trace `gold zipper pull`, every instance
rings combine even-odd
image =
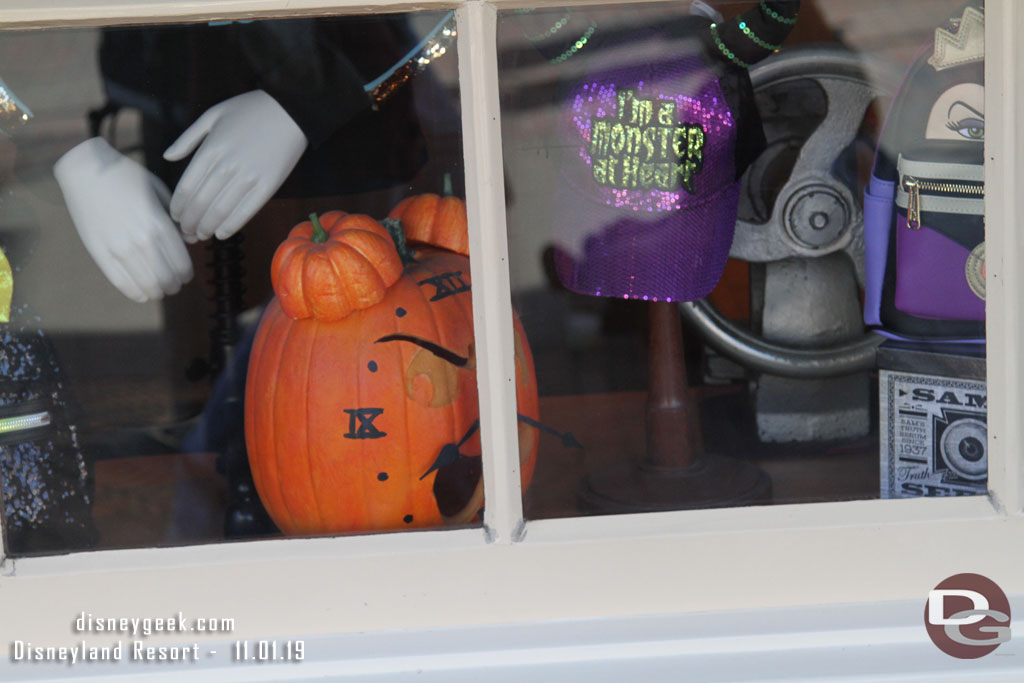
[[[909,176],[905,176],[903,182],[903,186],[908,195],[907,223],[909,228],[913,230],[920,229],[920,186],[916,178]]]

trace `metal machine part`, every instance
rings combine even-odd
[[[755,334],[748,329],[726,318],[706,301],[681,303],[683,318],[701,333],[703,340],[714,349],[752,370],[784,377],[809,379],[853,374],[873,366],[877,347],[884,339],[875,335],[867,335],[850,342],[819,348],[796,348],[771,342]]]
[[[751,262],[772,262],[793,257],[818,257],[838,251],[846,252],[855,263],[862,262],[863,247],[862,212],[857,183],[856,145],[868,107],[879,98],[889,96],[895,88],[894,76],[887,70],[838,45],[791,48],[752,67],[750,74],[768,139],[768,147],[747,173],[731,256]]]
[[[818,258],[787,258],[765,266],[761,316],[761,333],[766,339],[799,347],[854,340],[862,336],[862,316],[854,268],[846,254],[835,252]],[[808,379],[796,379],[766,374],[759,376],[756,397],[756,423],[760,440],[767,442],[814,441],[849,438],[866,435],[870,428],[870,382],[866,370],[849,375]]]
[[[883,339],[862,330],[859,290],[864,278],[863,214],[859,197],[873,151],[874,137],[864,134],[866,114],[880,123],[885,111],[868,111],[871,104],[895,91],[900,72],[838,46],[812,46],[789,49],[754,66],[750,73],[769,144],[745,175],[735,238],[729,256],[757,264],[752,270],[752,283],[759,306],[748,330],[722,317],[705,301],[683,304],[683,315],[715,350],[758,373],[757,422],[762,441],[828,440],[863,435],[870,429],[868,372],[875,364],[875,348]]]

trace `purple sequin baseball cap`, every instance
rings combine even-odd
[[[749,89],[749,77],[717,62],[697,35],[667,38],[659,33],[656,43],[670,46],[656,60],[630,55],[629,45],[652,44],[647,33],[591,56],[585,76],[570,85],[560,107],[557,185],[554,189],[554,258],[557,275],[564,286],[582,294],[654,301],[687,301],[703,298],[715,287],[723,271],[733,239],[739,195],[741,124],[758,126],[756,139],[763,141],[759,120],[739,122],[735,102],[752,102],[752,94],[736,97],[737,83]],[[707,25],[694,21],[695,31]]]

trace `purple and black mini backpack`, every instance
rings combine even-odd
[[[912,62],[888,112],[865,199],[864,217],[866,270],[865,323],[889,337],[938,341],[983,341],[985,334],[984,153],[984,13],[981,7],[971,3],[935,32],[935,38]]]

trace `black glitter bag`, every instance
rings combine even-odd
[[[5,550],[8,555],[24,555],[75,550],[93,546],[97,539],[91,515],[93,491],[92,468],[79,446],[75,430],[70,420],[60,365],[50,340],[39,330],[16,329],[12,324],[0,324],[0,491],[2,495]]]
[[[69,413],[62,371],[53,346],[42,330],[24,327],[26,305],[12,308],[14,284],[8,248],[19,241],[4,233],[4,246],[0,250],[0,496],[5,554],[13,556],[70,551],[93,547],[98,540],[91,514],[93,483],[91,466],[79,446]],[[14,157],[17,151],[11,142],[32,117],[31,111],[0,81],[0,140],[6,141],[1,153]],[[0,166],[0,187],[5,187],[4,198],[9,199],[7,166]],[[4,207],[5,225],[17,213],[8,202]],[[25,263],[24,252],[15,262]]]

